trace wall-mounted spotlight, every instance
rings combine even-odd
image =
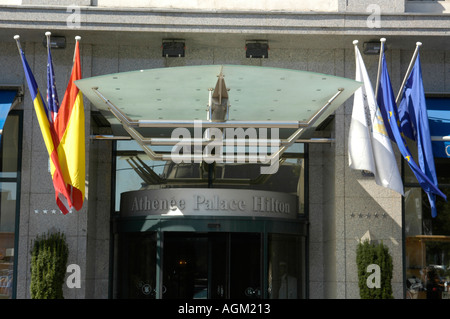
[[[245,49],[246,51],[246,58],[268,58],[268,49],[269,51],[268,41],[260,40],[257,40],[253,41],[246,41]]]
[[[184,57],[185,55],[185,44],[184,40],[163,40],[162,47],[162,56],[165,57]]]
[[[53,49],[65,49],[66,45],[66,38],[63,36],[50,36],[50,47]],[[46,49],[47,47],[47,39],[45,36],[43,39],[43,45]]]
[[[367,55],[376,55],[380,54],[381,46],[381,42],[377,41],[379,42],[365,42],[363,45],[363,53]],[[384,47],[384,51],[387,51],[387,47],[385,43]]]

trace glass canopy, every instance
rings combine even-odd
[[[297,140],[310,138],[315,129],[359,88],[361,83],[345,78],[297,70],[266,67],[234,65],[202,65],[141,70],[106,75],[77,80],[76,84],[82,92],[110,123],[115,135],[128,134],[139,143],[152,158],[156,158],[154,153],[145,145],[162,145],[171,138],[172,131],[176,128],[194,128],[201,124],[202,129],[215,128],[274,128],[279,129],[280,145],[289,146]]]
[[[96,94],[96,91],[121,110],[130,118],[135,120],[180,121],[206,120],[209,100],[209,91],[214,90],[222,73],[228,95],[229,112],[228,120],[248,122],[263,121],[308,123],[327,103],[339,90],[343,90],[328,108],[312,126],[316,126],[354,93],[361,84],[350,79],[328,75],[288,69],[235,65],[203,65],[142,70],[105,75],[78,80],[76,84],[87,98],[99,109],[112,124],[117,124],[117,120],[109,110],[108,104]]]

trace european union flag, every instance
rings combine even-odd
[[[423,107],[425,116],[426,112],[425,99],[421,77],[419,56],[417,58],[416,63],[406,83],[402,100],[400,104],[403,108],[397,110],[395,99],[392,89],[390,78],[387,69],[384,53],[383,52],[380,80],[377,99],[378,105],[383,117],[386,117],[386,129],[388,133],[396,143],[402,155],[415,175],[419,183],[428,196],[432,210],[432,216],[436,218],[435,195],[438,195],[446,199],[446,196],[438,189],[437,184],[436,175],[432,176],[427,174],[427,170],[421,167],[424,160],[424,155],[419,152],[419,159],[420,167],[415,162],[403,136],[404,135],[409,137],[412,132],[416,132],[416,134],[410,136],[417,136],[417,140],[421,142],[420,150],[424,150],[424,146],[431,149],[431,139],[429,134],[428,119],[426,116],[426,129],[422,122],[424,118],[423,114],[415,108]],[[431,158],[431,164],[434,172],[434,159],[430,150]],[[407,130],[408,134],[403,131],[404,127]],[[407,117],[408,113],[412,115]],[[400,124],[405,122],[404,126]],[[417,121],[418,117],[421,120]]]
[[[394,131],[397,131],[398,126],[396,125],[398,117],[397,109],[394,95],[392,89],[390,78],[388,73],[387,66],[385,58],[385,54],[383,52],[382,57],[382,61],[379,88],[378,86],[377,103],[381,114],[386,127],[386,130],[390,139],[398,144],[402,139],[399,140]],[[396,126],[392,129],[392,124]]]
[[[417,142],[419,164],[421,169],[425,174],[433,183],[437,187],[438,184],[434,162],[426,104],[422,78],[420,58],[418,54],[412,71],[406,82],[405,87],[398,111],[400,123],[404,135]],[[432,216],[436,217],[435,197],[435,193],[446,199],[446,195],[442,194],[429,192],[428,195],[432,211]]]
[[[49,47],[48,49],[47,74],[47,104],[51,114],[48,114],[50,123],[53,123],[59,110],[59,102],[56,87],[54,69],[52,60],[51,51]]]

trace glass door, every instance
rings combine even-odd
[[[161,226],[161,221],[153,221],[147,224],[140,222],[135,229],[152,229],[144,232],[119,232],[118,244],[118,270],[117,274],[118,284],[117,297],[122,298],[189,299],[255,299],[264,298],[277,299],[306,298],[307,269],[306,256],[306,237],[301,223],[283,222],[259,223],[253,220],[251,224],[240,221],[228,224],[220,220],[223,231],[210,231],[202,219],[187,221],[183,219],[184,229],[173,231],[173,224],[180,225],[179,221]],[[132,229],[131,224],[127,224],[127,230]]]
[[[198,299],[207,298],[208,276],[208,237],[204,234],[169,232],[164,232],[163,257],[163,267],[162,276],[163,274],[162,298],[167,299]]]
[[[156,299],[156,293],[157,245],[157,236],[156,232],[143,232],[141,233],[135,233],[123,234],[121,239],[119,248],[120,250],[119,267],[121,271],[118,273],[119,285],[120,288],[118,294],[119,298],[136,299]]]
[[[162,279],[162,299],[200,299],[204,298],[215,299],[250,299],[261,298],[261,278],[262,258],[261,235],[257,233],[202,233],[164,232]]]
[[[261,281],[262,255],[261,253],[262,249],[261,235],[258,233],[233,233],[230,239],[230,243],[231,247],[230,252],[230,294],[229,298],[236,299],[257,299],[261,298]]]
[[[306,273],[305,261],[303,257],[305,254],[304,250],[305,246],[304,238],[296,235],[276,234],[268,234],[268,275],[267,279],[268,287],[268,298],[273,299],[292,299],[305,298],[304,285]]]
[[[229,241],[230,233],[210,233],[209,236],[209,252],[208,250],[210,267],[208,282],[208,298],[213,299],[224,299],[228,298],[230,281],[227,275],[229,271]]]

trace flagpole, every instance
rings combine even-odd
[[[381,38],[380,41],[381,43],[379,60],[378,67],[377,78],[375,90],[375,98],[377,98],[378,94],[379,84],[381,72],[382,57],[384,52],[384,44],[386,41],[386,39],[385,38]]]
[[[16,42],[19,52],[20,54],[21,52],[20,37],[19,35],[15,35],[14,38],[14,39]]]
[[[358,40],[354,40],[353,43],[353,44],[356,50],[356,48],[359,42]],[[355,53],[355,58],[356,64],[358,61],[356,54]]]
[[[409,65],[406,73],[400,88],[396,99],[396,105],[398,106],[401,99],[406,82],[411,72],[416,59],[418,54],[418,51],[420,47],[422,44],[421,42],[416,42],[416,47],[413,56]]]
[[[75,61],[76,49],[77,41],[78,43],[81,39],[81,37],[79,36],[75,36],[75,42],[76,40],[75,46],[73,58],[73,64]]]
[[[47,53],[48,53],[50,49],[51,43],[50,36],[51,38],[51,32],[47,31],[45,34],[45,35],[47,39]]]

